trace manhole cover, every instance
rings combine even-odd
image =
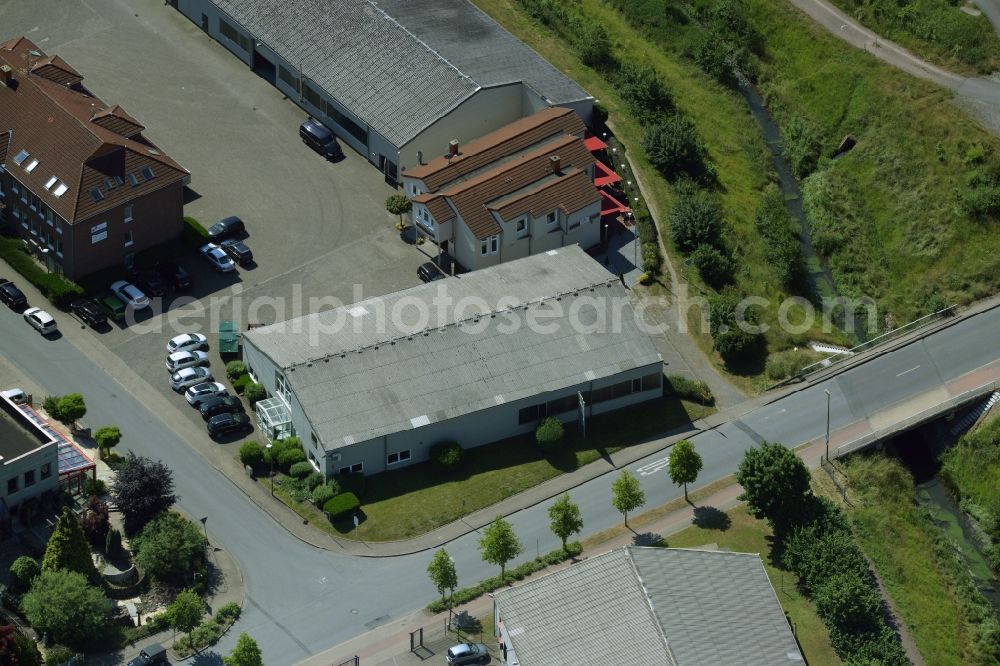
[[[358,609],[352,609],[350,610],[351,614],[358,614]]]

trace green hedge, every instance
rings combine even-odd
[[[556,417],[548,417],[542,421],[536,430],[535,437],[538,444],[544,451],[549,452],[555,451],[562,446],[564,438],[564,429],[562,424]]]
[[[58,307],[64,307],[74,300],[80,298],[84,295],[83,289],[74,282],[61,275],[48,272],[24,251],[22,241],[18,239],[6,238],[0,238],[0,256],[16,271],[30,283],[42,292],[48,300]]]
[[[453,472],[460,468],[463,461],[464,453],[462,447],[456,442],[452,441],[448,441],[433,445],[430,451],[431,459],[442,469],[447,472]]]
[[[258,401],[260,401],[266,397],[266,389],[260,384],[251,382],[246,388],[244,392],[244,396],[252,408]]]
[[[255,469],[262,465],[265,459],[264,448],[258,442],[250,440],[241,444],[239,451],[239,456],[242,464],[250,466]]]
[[[556,549],[542,556],[524,563],[507,572],[503,581],[499,575],[484,580],[476,586],[456,590],[449,601],[451,606],[463,604],[498,589],[513,580],[519,581],[532,574],[548,567],[578,556],[582,553],[582,546],[577,540],[568,544],[565,551],[561,548]],[[427,605],[427,610],[433,613],[439,613],[448,609],[449,604],[439,598]]]
[[[210,241],[207,230],[194,217],[185,216],[183,219],[184,224],[181,236],[183,242],[193,247],[199,247]]]
[[[705,382],[691,379],[681,375],[668,375],[667,381],[674,395],[680,399],[705,405],[710,406],[715,405],[715,398],[711,390]]]
[[[240,395],[244,394],[247,388],[254,383],[249,374],[244,374],[231,381],[235,392]]]
[[[354,511],[360,507],[360,502],[354,494],[349,492],[345,492],[327,501],[323,506],[324,512],[328,514],[329,519],[333,521],[345,515]]]
[[[242,376],[247,374],[247,368],[245,362],[238,360],[231,360],[225,366],[227,378],[231,381],[235,381]]]
[[[290,465],[289,470],[289,475],[298,479],[304,479],[314,472],[314,469],[309,461],[300,461]]]

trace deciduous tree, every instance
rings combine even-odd
[[[0,625],[0,664],[7,666],[40,666],[42,659],[35,642],[20,632],[14,624],[9,625]]]
[[[53,415],[61,422],[66,424],[70,424],[82,418],[86,414],[87,410],[83,396],[77,392],[72,394],[68,394],[59,398],[56,409],[57,413]]]
[[[110,453],[110,449],[115,447],[121,441],[121,432],[118,427],[113,425],[99,428],[93,435],[93,439],[99,448],[102,456],[106,456]]]
[[[612,501],[613,506],[624,516],[625,523],[627,527],[627,514],[641,507],[645,502],[645,494],[640,485],[638,479],[626,470],[622,470],[618,478],[613,482],[612,487],[613,496]]]
[[[98,634],[106,627],[112,605],[101,590],[88,584],[87,579],[80,573],[63,569],[55,570],[43,570],[30,591],[22,598],[22,608],[31,625],[39,635],[46,634],[53,641],[77,646]]]
[[[550,527],[553,533],[561,539],[563,549],[566,550],[568,538],[572,535],[580,532],[584,526],[579,506],[572,502],[568,492],[561,497],[549,508]]]
[[[479,542],[483,560],[501,567],[501,580],[505,579],[505,564],[523,552],[523,547],[513,530],[511,524],[498,515],[492,523],[485,528],[483,536]]]
[[[200,623],[205,613],[205,605],[201,598],[193,590],[187,589],[179,593],[167,609],[166,614],[171,627],[178,631],[187,633],[190,642],[192,632]]]
[[[261,651],[255,640],[244,631],[239,637],[237,643],[232,652],[229,656],[223,658],[225,666],[263,666],[263,661]]]
[[[130,451],[119,468],[111,489],[112,498],[123,514],[126,534],[135,534],[153,517],[172,506],[176,500],[171,470],[161,462],[137,456]]]
[[[445,600],[445,593],[448,589],[453,592],[458,583],[457,573],[454,562],[443,548],[437,551],[429,564],[427,569],[429,576],[442,598],[443,603]]]
[[[398,215],[400,228],[403,224],[402,216],[412,210],[412,202],[404,195],[400,194],[396,194],[388,197],[385,202],[386,208],[389,213]]]
[[[170,583],[184,583],[196,569],[204,556],[206,541],[201,529],[191,521],[174,512],[165,512],[148,523],[130,542],[136,564],[152,579]]]
[[[685,500],[688,501],[687,484],[695,482],[703,464],[702,458],[689,440],[683,439],[672,446],[669,458],[669,475],[674,484],[683,484]]]
[[[747,502],[751,512],[755,517],[767,519],[774,527],[785,527],[791,525],[809,503],[805,501],[810,494],[810,473],[800,458],[792,451],[779,443],[764,442],[758,447],[753,447],[747,451],[736,472],[736,479],[744,489],[739,499]]]

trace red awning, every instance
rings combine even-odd
[[[629,212],[630,208],[617,200],[609,194],[602,190],[600,191],[602,199],[601,206],[601,217]]]
[[[584,139],[585,145],[589,152],[594,152],[608,148],[607,147],[607,144],[599,138],[595,136],[591,136]]]
[[[611,168],[599,161],[595,161],[595,174],[594,183],[598,188],[619,182],[622,180],[620,176],[614,172]]]

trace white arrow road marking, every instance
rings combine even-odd
[[[659,459],[640,467],[636,471],[642,476],[648,476],[667,468],[669,464],[667,457]]]

